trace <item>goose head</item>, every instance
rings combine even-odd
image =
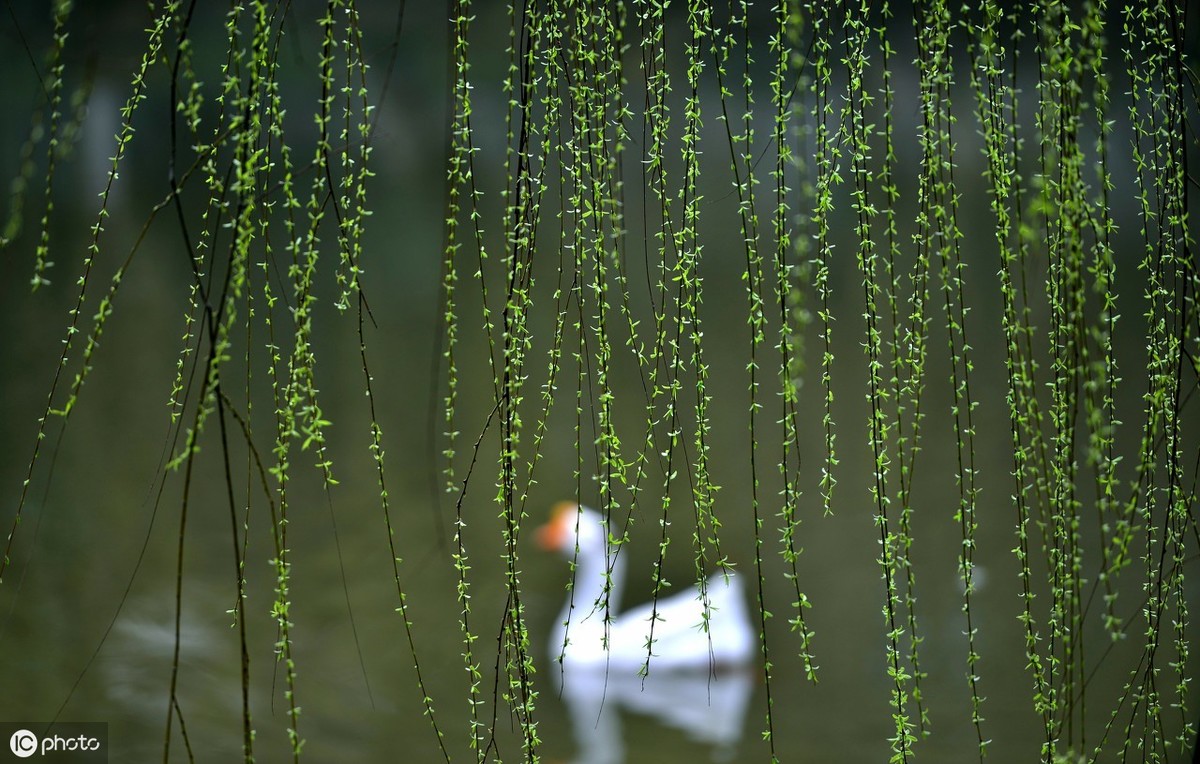
[[[569,559],[603,559],[609,552],[607,525],[598,512],[571,502],[560,502],[552,509],[550,521],[536,529],[536,541],[544,551],[555,552]]]

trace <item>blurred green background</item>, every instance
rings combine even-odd
[[[179,473],[158,483],[170,437],[167,402],[179,352],[191,274],[173,213],[154,217],[129,269],[85,389],[64,433],[52,419],[0,593],[0,719],[108,721],[114,762],[160,759],[173,643],[175,572],[182,487]],[[467,758],[467,687],[450,550],[455,497],[442,494],[439,287],[446,176],[448,83],[446,7],[408,2],[398,38],[393,3],[360,3],[377,123],[363,265],[374,326],[367,329],[379,422],[383,429],[395,537],[419,661],[450,751]],[[292,616],[301,733],[312,761],[435,761],[441,757],[423,708],[397,602],[373,461],[354,317],[338,315],[328,269],[319,291],[314,347],[337,485],[326,498],[310,456],[297,452],[289,532],[293,557]],[[842,189],[834,224],[835,392],[840,464],[834,516],[822,517],[817,482],[822,461],[817,335],[811,326],[801,415],[813,438],[805,443],[801,574],[820,682],[805,682],[787,620],[792,596],[771,530],[764,548],[777,749],[784,761],[884,761],[891,731],[877,532],[871,503],[862,308],[847,191]],[[50,285],[32,293],[29,284],[41,210],[43,145],[23,213],[24,227],[0,258],[0,517],[6,529],[16,507],[65,333],[131,73],[142,53],[149,16],[143,2],[82,2],[70,19],[66,92],[90,81],[87,115],[73,153],[56,171]],[[972,91],[960,84],[954,98],[960,118],[956,150],[974,375],[980,496],[975,608],[986,734],[993,761],[1033,761],[1040,741],[1020,624],[1008,423],[996,255]],[[960,538],[944,320],[939,297],[929,305],[932,319],[924,446],[917,468],[914,529],[924,693],[934,734],[917,748],[919,761],[957,763],[975,755],[957,560]],[[234,761],[241,748],[241,707],[230,518],[214,425],[197,460],[184,560],[180,700],[196,761]],[[725,129],[708,105],[702,149],[716,157],[702,175],[705,297],[702,318],[713,393],[711,455],[725,550],[743,570],[752,571],[744,259],[725,157]],[[113,194],[83,316],[87,316],[168,190],[168,69],[156,66]],[[247,568],[253,714],[258,761],[283,761],[288,749],[282,669],[275,664],[270,522],[257,494],[249,521]],[[491,718],[496,641],[505,604],[499,509],[493,501],[497,444],[491,431],[462,507],[471,559],[472,624]],[[39,74],[50,39],[49,13],[41,2],[13,2],[0,22],[0,61],[9,113],[0,123],[0,178],[17,176],[32,114],[44,105]],[[494,241],[503,182],[507,14],[498,3],[479,3],[473,29],[477,159]],[[1136,205],[1115,201],[1121,322],[1116,343],[1124,378],[1118,402],[1126,477],[1138,445],[1145,356]],[[311,154],[320,4],[292,2],[283,41],[281,85],[298,157]],[[918,165],[915,50],[908,13],[901,8],[894,29],[900,241],[912,240]],[[464,268],[460,362],[460,458],[478,436],[493,402],[477,294]],[[553,502],[576,495],[572,367],[568,367],[530,501],[528,527],[540,523]],[[566,564],[536,550],[526,535],[521,544],[522,591],[538,661],[564,595]],[[1135,645],[1109,647],[1098,617],[1090,617],[1086,645],[1093,745],[1137,653]],[[623,719],[629,761],[702,762],[713,752],[650,720],[631,713]],[[569,760],[576,750],[565,709],[544,674],[537,676],[539,732],[547,761]],[[1113,199],[1134,198],[1124,75],[1114,66]],[[641,393],[633,357],[617,350],[618,426],[631,449],[643,438]],[[634,523],[628,605],[648,599],[658,530],[655,517],[642,515]],[[215,73],[224,54],[220,12],[203,2],[193,31],[198,71]],[[766,761],[764,691],[758,685],[734,761]],[[679,588],[691,579],[689,509],[680,506],[666,576]],[[528,399],[543,379],[551,313],[537,315]],[[252,383],[264,455],[272,430],[265,366],[258,365]],[[496,729],[503,758],[520,759],[518,726],[501,703]],[[762,447],[762,496],[776,496],[777,432]],[[763,114],[757,149],[767,150],[769,97],[765,67],[757,78]],[[1137,570],[1122,582],[1124,613],[1137,613]],[[537,296],[546,307],[557,258],[548,252]],[[765,423],[777,419],[774,383],[764,383]],[[630,181],[628,219],[640,216],[641,191]],[[644,273],[639,244],[629,248],[633,273]],[[194,212],[205,196],[197,184],[186,201]],[[708,76],[703,96],[716,105],[715,81]],[[754,45],[766,61],[766,23]],[[582,499],[595,501],[594,486],[584,478]]]

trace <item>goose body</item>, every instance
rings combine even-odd
[[[679,671],[741,666],[754,657],[756,641],[738,576],[721,572],[708,578],[702,587],[692,586],[680,593],[622,611],[619,606],[626,562],[609,539],[609,531],[600,513],[571,503],[558,506],[550,522],[538,530],[538,541],[544,548],[556,551],[574,562],[573,584],[552,633],[549,648],[553,661],[561,661],[564,672],[597,668],[617,674],[637,674],[641,669]]]

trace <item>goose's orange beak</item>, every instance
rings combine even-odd
[[[558,551],[564,548],[566,544],[572,516],[577,513],[577,504],[565,501],[557,503],[552,510],[550,520],[536,529],[535,536],[536,543],[544,551]]]

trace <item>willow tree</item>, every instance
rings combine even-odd
[[[164,760],[200,755],[205,744],[187,735],[185,612],[189,575],[222,582],[238,649],[239,730],[244,759],[301,755],[326,729],[306,733],[304,667],[294,648],[310,624],[294,587],[308,559],[293,552],[288,526],[325,502],[366,695],[371,691],[333,509],[341,473],[375,485],[373,511],[360,492],[338,502],[340,517],[368,515],[387,552],[392,621],[431,743],[443,758],[539,760],[546,745],[546,656],[531,608],[525,528],[565,492],[603,512],[618,543],[642,548],[649,594],[738,565],[755,579],[763,740],[744,757],[788,761],[799,755],[792,721],[837,664],[866,664],[877,681],[855,711],[894,761],[921,760],[923,750],[1056,761],[1183,761],[1195,747],[1192,638],[1200,451],[1195,410],[1200,361],[1195,201],[1198,36],[1187,2],[821,2],[533,0],[504,7],[454,0],[441,12],[446,102],[441,248],[389,227],[390,210],[373,203],[379,145],[406,141],[395,82],[438,81],[399,51],[419,38],[397,10],[359,2],[152,3],[118,117],[115,145],[81,247],[62,211],[62,175],[87,124],[91,76],[72,52],[73,3],[59,0],[39,26],[23,29],[35,102],[29,140],[5,152],[15,172],[3,245],[39,294],[67,295],[66,328],[14,498],[0,577],[10,592],[36,537],[24,526],[96,366],[108,362],[99,342],[127,301],[126,278],[144,264],[149,231],[171,230],[155,250],[185,267],[164,320],[181,320],[174,378],[161,380],[168,432],[151,492],[179,521],[167,544],[175,562],[170,680],[161,688]],[[388,432],[389,389],[375,379],[392,340],[374,318],[396,286],[373,273],[424,273],[441,261],[433,391],[420,364],[400,364],[411,390],[425,390],[432,432]],[[451,530],[424,561],[447,575],[438,593],[412,592],[415,571],[399,549],[418,515],[394,499],[396,449],[439,452],[437,521]],[[147,132],[161,135],[165,165],[136,167],[158,198],[141,208],[121,205],[125,236],[110,236],[118,191]],[[185,566],[196,511],[228,514],[225,570]],[[867,651],[848,651],[831,578],[877,613]],[[813,558],[812,546],[875,557],[870,588],[852,583],[860,564],[831,568]],[[285,721],[278,741],[262,732],[256,687],[278,695]],[[430,673],[430,643],[458,640],[459,667]],[[418,615],[422,597],[452,601],[459,629]],[[930,636],[949,595],[957,639]],[[1022,673],[1019,693],[989,693],[1007,665]],[[344,426],[326,411],[353,391],[360,407]],[[945,594],[934,559],[952,559],[958,583]],[[270,636],[274,665],[260,657],[251,631]],[[325,378],[326,354],[355,373]]]

